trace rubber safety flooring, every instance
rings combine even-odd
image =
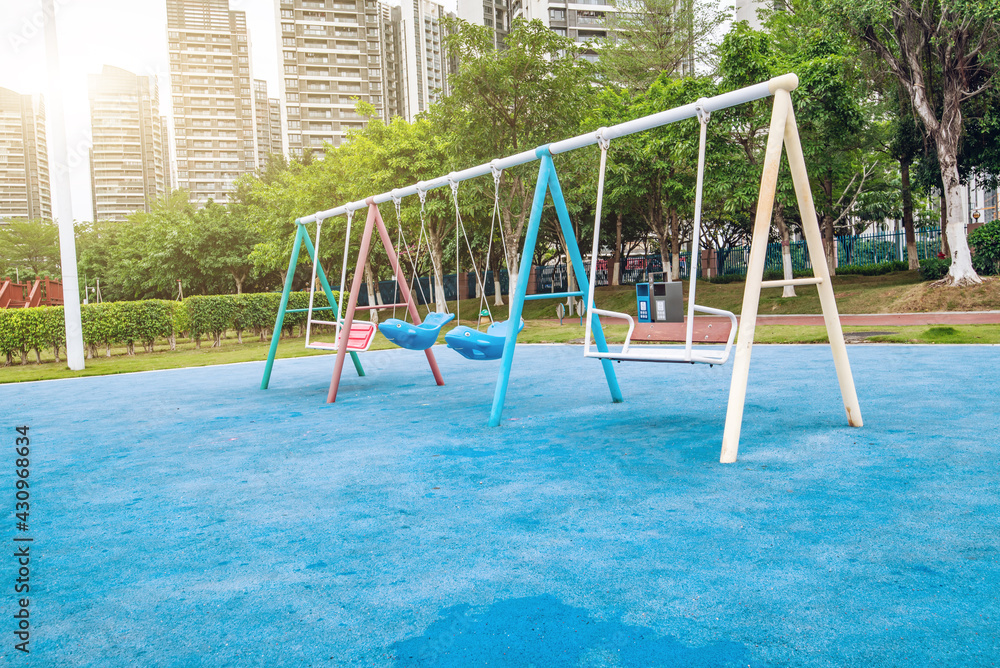
[[[468,362],[444,348],[436,351],[447,385],[435,386],[422,354],[399,350],[365,354],[366,377],[345,373],[337,404],[324,404],[332,357],[277,361],[270,389],[260,391],[261,363],[1,386],[2,504],[7,509],[0,566],[0,665],[60,667],[175,666],[993,666],[1000,663],[1000,457],[997,379],[1000,347],[873,345],[848,349],[866,425],[848,428],[828,346],[757,346],[754,350],[739,459],[733,466],[718,463],[731,366],[616,364],[626,402],[612,405],[599,363],[582,358],[580,346],[519,346],[501,427],[486,427],[498,362]],[[30,655],[15,650],[15,538],[30,537]],[[30,427],[30,514],[23,532],[15,519],[15,426]]]

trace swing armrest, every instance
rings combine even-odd
[[[624,344],[621,353],[627,353],[635,327],[635,320],[630,314],[605,310],[594,308],[590,311],[595,314],[613,318],[623,319],[628,321],[628,330]]]

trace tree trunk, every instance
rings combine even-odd
[[[963,222],[962,192],[957,165],[957,148],[951,153],[942,148],[943,141],[937,144],[948,214],[948,224],[946,237],[943,233],[948,245],[948,256],[952,259],[948,276],[944,280],[945,284],[958,286],[979,284],[983,282],[973,267]]]
[[[902,206],[903,204],[902,217],[906,243],[908,266],[910,271],[919,269],[919,261],[915,238],[915,232],[913,218],[913,212],[912,195],[910,181],[910,160],[900,160],[901,184]]]
[[[671,208],[670,213],[670,242],[671,264],[670,270],[671,274],[671,280],[681,280],[680,271],[680,246],[679,217],[675,208]]]
[[[366,262],[364,268],[364,272],[368,295],[368,302],[370,306],[375,306],[379,304],[377,297],[377,289],[376,280],[371,268],[370,262]],[[369,320],[376,325],[379,321],[378,310],[374,308],[369,310]]]
[[[244,279],[243,276],[238,276],[234,273],[231,273],[232,277],[233,277],[236,284],[237,294],[238,295],[242,294],[242,284]]]
[[[823,242],[824,250],[829,271],[831,276],[836,275],[836,268],[837,262],[835,250],[836,239],[834,234],[833,219],[829,214],[823,214],[820,221],[823,235]]]
[[[520,239],[529,216],[532,202],[533,194],[528,194],[521,178],[514,175],[509,182],[509,195],[507,201],[502,203],[500,221],[503,227],[506,244],[505,250],[509,277],[508,295],[517,295],[519,276],[519,269],[521,260],[520,247]],[[513,201],[521,204],[521,211],[515,215],[511,208]]]
[[[943,190],[940,199],[940,205],[941,251],[946,257],[950,257],[950,245],[948,242],[947,230],[948,226],[948,210],[947,199]]]
[[[435,287],[434,291],[435,303],[435,309],[437,312],[444,313],[448,311],[446,298],[443,281],[444,273],[443,245],[441,239],[436,232],[429,229],[427,238],[430,246],[430,253],[433,270]],[[456,288],[457,286],[457,276],[456,278]]]
[[[794,276],[793,267],[790,250],[790,234],[783,215],[783,205],[779,202],[775,203],[774,217],[775,223],[779,232],[781,240],[782,258],[783,278],[786,280],[792,280]],[[793,285],[786,285],[783,288],[782,298],[789,298],[797,296]]]
[[[609,285],[616,286],[620,285],[620,269],[622,240],[623,216],[621,212],[617,212],[615,245],[611,264],[608,268],[609,274]]]

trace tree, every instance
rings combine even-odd
[[[900,173],[902,216],[907,252],[909,270],[919,270],[919,259],[916,245],[912,193],[913,189],[910,176],[911,167],[921,154],[923,149],[921,134],[913,117],[908,101],[897,95],[899,103],[898,113],[890,121],[890,140],[887,148],[890,156],[898,162]]]
[[[495,50],[492,29],[460,21],[451,23],[447,48],[461,65],[450,79],[452,93],[428,113],[437,126],[447,131],[449,149],[462,168],[532,149],[539,145],[569,137],[578,131],[592,95],[593,68],[589,62],[579,57],[579,47],[571,40],[557,35],[538,21],[527,22],[517,19],[505,40],[505,49]],[[530,211],[535,170],[528,166],[506,170],[502,180],[501,217],[511,280],[511,291],[516,291],[516,278],[520,261],[520,242]],[[492,183],[486,188],[492,194]]]
[[[694,76],[694,61],[706,54],[695,54],[696,45],[705,43],[722,22],[724,15],[712,4],[695,0],[624,0],[616,3],[617,12],[605,14],[605,25],[611,38],[600,42],[598,68],[604,81],[638,93],[646,91],[662,73],[678,76]]]
[[[58,242],[58,226],[51,220],[40,219],[28,220],[16,219],[0,224],[0,267],[13,274],[16,269],[24,281],[36,276],[46,275],[55,276],[59,273],[60,252]]]
[[[926,132],[933,141],[940,169],[947,216],[942,221],[951,254],[951,265],[945,282],[952,285],[968,285],[982,282],[973,268],[962,217],[962,195],[959,171],[959,149],[963,131],[963,106],[972,98],[988,90],[993,83],[991,70],[1000,54],[1000,8],[994,3],[980,3],[969,0],[928,0],[918,3],[907,0],[836,0],[833,4],[834,11],[841,11],[863,43],[887,65],[906,92]]]
[[[350,141],[339,150],[344,179],[349,186],[352,197],[358,199],[404,187],[448,173],[453,159],[448,146],[432,121],[420,118],[411,123],[396,116],[389,124],[373,118],[365,129],[351,136]],[[397,248],[406,275],[411,273],[410,261],[415,262],[419,253],[421,229],[426,235],[425,247],[429,246],[429,254],[435,280],[435,294],[437,311],[446,311],[443,277],[445,273],[444,255],[456,224],[451,191],[447,187],[427,192],[422,224],[419,198],[411,197],[401,204],[401,221],[410,253]],[[389,231],[396,227],[395,211],[384,217]]]
[[[609,203],[638,213],[658,240],[664,269],[669,271],[672,278],[680,278],[679,258],[683,227],[689,227],[693,209],[699,138],[698,121],[688,120],[617,139],[611,144],[605,189]],[[603,93],[594,121],[603,125],[611,125],[679,106],[714,94],[714,87],[708,79],[671,79],[667,73],[662,73],[647,92],[634,96],[628,92],[607,90]],[[717,154],[717,135],[713,134],[712,146],[705,149],[708,154]]]
[[[849,232],[848,223],[858,199],[871,184],[870,179],[881,172],[875,153],[874,120],[877,97],[872,94],[859,70],[856,50],[850,36],[808,2],[794,3],[787,11],[775,12],[767,23],[774,38],[778,70],[797,72],[800,84],[795,95],[796,118],[806,160],[811,166],[810,179],[829,269],[832,276],[836,269],[836,235]]]
[[[235,286],[237,295],[242,293],[244,283],[250,276],[253,266],[250,256],[258,237],[251,222],[241,208],[232,204],[225,207],[212,203],[194,213],[192,232],[192,249],[201,274],[208,284],[227,292],[229,278]]]

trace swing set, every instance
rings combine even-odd
[[[500,423],[525,301],[541,299],[586,298],[584,358],[599,359],[614,403],[624,401],[612,362],[647,362],[722,365],[735,352],[720,462],[736,462],[760,290],[789,285],[817,285],[819,296],[849,425],[859,427],[863,424],[813,202],[790,95],[799,83],[795,74],[787,74],[762,83],[537,148],[448,175],[298,219],[296,236],[261,388],[267,388],[283,320],[289,296],[293,274],[303,243],[313,263],[307,324],[307,345],[337,352],[327,401],[334,403],[348,353],[361,377],[365,373],[356,354],[369,348],[375,325],[354,321],[356,310],[406,307],[412,323],[392,318],[378,327],[389,340],[405,348],[424,351],[437,385],[444,385],[431,347],[453,314],[432,313],[422,322],[377,204],[394,200],[401,242],[400,203],[403,197],[418,195],[421,200],[421,241],[424,233],[423,206],[427,191],[450,184],[456,213],[456,271],[459,232],[463,233],[471,256],[471,248],[458,207],[458,183],[492,173],[495,181],[492,237],[499,206],[499,184],[503,170],[538,160],[540,165],[521,257],[533,257],[546,198],[551,196],[579,290],[529,295],[525,293],[530,276],[530,261],[520,265],[508,321],[492,323],[485,333],[462,325],[444,335],[448,346],[471,360],[500,359],[500,367],[488,424],[495,427]],[[635,323],[632,315],[596,308],[594,295],[607,158],[612,140],[696,116],[700,130],[690,279],[684,348],[631,346]],[[698,266],[707,125],[711,112],[774,96],[740,320],[731,312],[695,305]],[[814,277],[763,281],[763,271],[782,148],[786,152]],[[596,144],[601,151],[594,234],[589,276],[577,245],[552,156]],[[341,282],[344,286],[352,214],[367,207],[367,217],[344,317],[317,259],[322,220],[346,214],[347,226]],[[401,302],[358,307],[362,274],[376,227],[388,257]],[[693,346],[694,313],[726,316],[732,325],[723,351]],[[601,317],[627,320],[629,327],[621,350],[610,351],[602,327]],[[317,277],[336,315],[333,321],[313,320],[313,301]],[[333,344],[310,344],[308,332],[312,323],[334,326],[338,340]],[[317,222],[315,249],[306,232],[306,224]],[[472,262],[481,296],[485,298],[481,276]],[[410,258],[414,275],[418,265]]]

